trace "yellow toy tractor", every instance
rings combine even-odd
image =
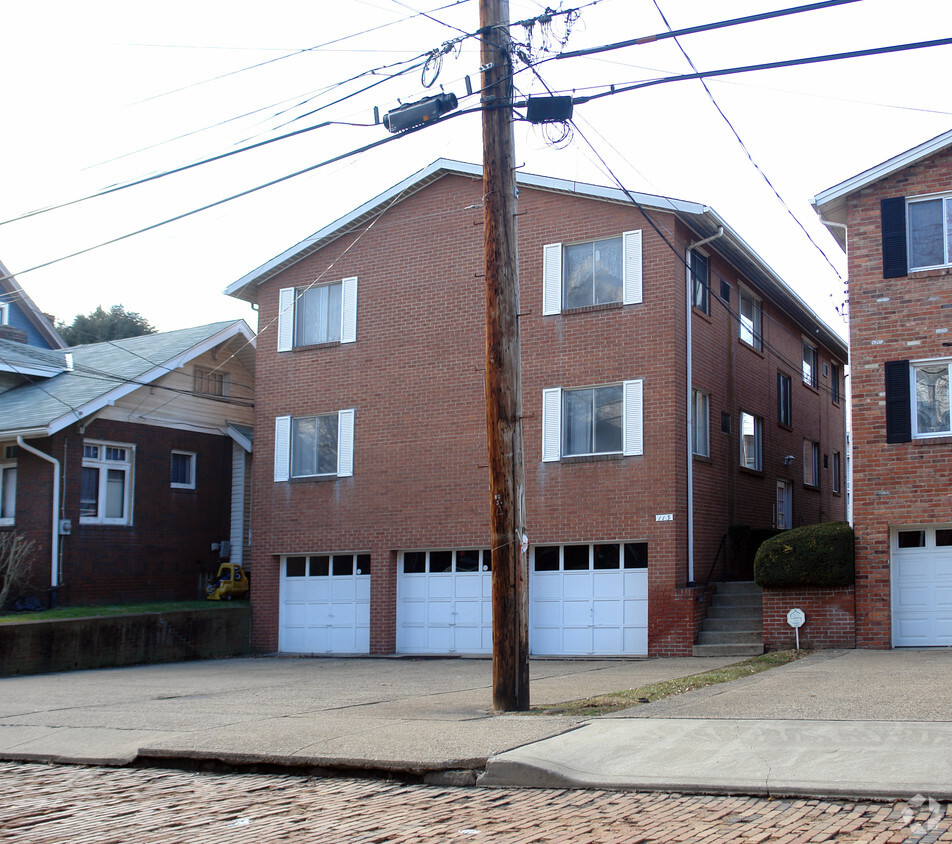
[[[249,582],[247,574],[243,572],[241,564],[225,562],[220,565],[216,580],[207,586],[207,600],[230,600],[235,597],[240,598],[247,597],[249,589]]]

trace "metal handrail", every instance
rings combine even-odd
[[[710,567],[707,577],[699,594],[697,600],[703,602],[710,584],[712,576],[718,561],[725,550],[728,534],[725,533],[722,537],[719,547]]]

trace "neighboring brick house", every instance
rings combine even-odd
[[[22,342],[35,347],[47,349],[62,349],[67,345],[54,327],[51,318],[43,314],[2,263],[0,263],[0,339],[9,339]]]
[[[527,513],[530,562],[530,650],[536,654],[690,654],[704,609],[702,586],[709,577],[743,576],[718,552],[730,525],[789,526],[845,517],[841,471],[845,432],[841,381],[847,348],[709,207],[637,194],[654,225],[619,190],[519,174],[518,231]],[[480,167],[441,159],[235,282],[226,292],[259,306],[257,454],[253,491],[254,647],[260,651],[336,653],[491,653],[487,450],[484,389],[485,318]],[[694,266],[699,282],[691,286],[685,262]],[[708,239],[692,256],[688,246]]]
[[[848,243],[851,360],[853,519],[856,541],[856,637],[858,647],[952,646],[952,424],[950,420],[950,370],[952,354],[952,132],[948,132],[819,193],[813,205],[845,251]]]
[[[55,350],[40,349],[0,338],[0,531],[18,531],[36,544],[30,576],[21,593],[62,605],[200,598],[203,581],[214,572],[221,554],[247,563],[247,512],[253,416],[254,335],[244,321],[229,322]]]

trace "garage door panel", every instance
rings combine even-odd
[[[596,627],[593,631],[593,635],[592,639],[593,645],[592,653],[605,654],[621,653],[623,649],[623,630],[619,627]]]
[[[647,600],[648,592],[647,585],[648,581],[646,569],[633,571],[629,570],[625,571],[624,576],[624,593],[627,598],[641,598]]]
[[[618,600],[602,600],[596,599],[593,603],[593,615],[596,627],[608,626],[619,627],[624,623],[624,611],[623,602]]]
[[[647,627],[636,628],[626,627],[624,631],[624,653],[647,654],[648,650],[648,644]]]
[[[455,580],[455,594],[457,598],[480,598],[483,592],[482,583],[483,578],[478,575],[468,574],[457,574]]]
[[[303,586],[302,600],[309,602],[324,601],[329,600],[331,593],[331,586],[327,577],[315,577],[305,580]]]
[[[563,648],[563,652],[567,654],[589,654],[593,653],[592,640],[592,629],[588,626],[581,628],[567,626],[563,628],[562,642]]]
[[[447,625],[453,621],[453,608],[451,603],[443,601],[435,601],[431,600],[427,605],[426,610],[426,617],[428,625]]]
[[[457,625],[465,624],[472,626],[479,626],[482,622],[483,615],[481,601],[457,601],[455,605],[455,619]]]
[[[430,575],[427,580],[427,593],[430,599],[448,599],[453,597],[454,593],[454,584],[452,575],[442,574]]]
[[[462,627],[457,625],[455,629],[455,645],[457,651],[463,653],[479,651],[483,649],[483,641],[482,630],[478,627]]]
[[[402,599],[407,600],[418,599],[425,600],[427,596],[427,582],[425,576],[417,575],[401,575],[400,587]]]
[[[931,607],[932,590],[925,586],[915,586],[905,585],[900,587],[898,597],[898,606],[900,610],[907,611],[913,611],[920,610]]]
[[[306,621],[306,612],[305,605],[301,603],[286,603],[284,609],[284,619],[287,626],[292,627],[300,627],[304,625]]]
[[[952,610],[952,584],[947,585],[943,584],[938,584],[933,591],[934,599],[935,609],[948,612]]]
[[[357,585],[354,577],[330,577],[331,585],[329,592],[331,602],[339,602],[348,601],[353,602],[357,600]]]
[[[626,600],[624,610],[624,622],[625,626],[641,626],[646,627],[648,618],[648,605],[647,598],[643,600]]]
[[[539,600],[553,598],[560,599],[562,596],[562,579],[560,573],[556,572],[550,573],[534,574],[531,580],[530,591],[534,598]]]
[[[597,598],[603,597],[614,598],[621,597],[624,593],[624,581],[622,572],[618,571],[614,572],[594,571],[592,581],[592,595]]]
[[[936,544],[936,527],[914,529],[924,540],[920,547],[897,548],[897,531],[892,536],[892,610],[893,642],[895,646],[920,647],[952,645],[952,547]]]
[[[536,627],[533,631],[534,643],[533,652],[537,654],[558,654],[563,652],[562,646],[561,633],[560,629],[545,627]]]
[[[566,599],[562,604],[562,619],[564,624],[568,627],[576,626],[589,627],[592,622],[592,603],[588,600],[579,601]]]

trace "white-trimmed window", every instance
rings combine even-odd
[[[135,451],[133,445],[102,442],[84,441],[80,496],[80,523],[122,525],[132,523],[132,496],[134,455]]]
[[[759,350],[762,346],[762,305],[761,300],[745,287],[740,286],[738,298],[739,334],[740,339],[752,347]]]
[[[17,465],[17,447],[13,445],[5,445],[0,452],[0,525],[9,526],[15,523]]]
[[[171,453],[171,487],[177,489],[196,489],[196,453],[174,450]]]
[[[762,471],[762,441],[763,419],[746,412],[740,412],[740,465],[745,468],[756,471]]]
[[[230,394],[230,380],[229,373],[218,370],[203,368],[196,366],[193,370],[193,393],[227,398]]]
[[[303,288],[283,288],[279,292],[278,339],[278,351],[289,351],[293,348],[328,343],[351,343],[356,341],[357,291],[357,278],[353,277],[326,284],[317,284]]]
[[[952,361],[946,360],[919,362],[913,364],[913,375],[911,379],[913,410],[911,416],[913,428],[912,435],[918,437],[949,436],[952,432],[952,420],[950,420],[950,368]]]
[[[560,243],[549,244],[544,247],[543,268],[543,314],[556,314],[566,310],[610,303],[633,304],[642,302],[642,231],[629,231],[617,237],[567,245]]]
[[[952,196],[940,196],[906,201],[907,221],[907,239],[909,270],[946,266],[952,264]]]
[[[832,491],[835,493],[841,493],[841,456],[839,451],[832,451]]]
[[[815,487],[819,487],[819,472],[820,450],[819,443],[813,441],[808,439],[803,439],[803,481],[806,486]]]
[[[802,377],[803,383],[815,389],[818,387],[818,359],[817,348],[807,341],[802,339]]]
[[[688,272],[691,282],[691,288],[692,306],[706,314],[709,314],[709,260],[707,256],[693,249],[690,253]]]
[[[694,455],[709,457],[710,453],[709,406],[709,395],[694,388],[692,398],[692,433],[693,441],[692,446]]]
[[[355,409],[347,409],[333,413],[302,417],[283,416],[276,419],[275,453],[274,458],[274,481],[286,481],[292,478],[344,477],[353,475],[354,420]]]
[[[551,388],[543,391],[543,461],[557,461],[562,458],[606,454],[639,455],[643,453],[643,382],[639,379],[611,385],[578,389]]]

